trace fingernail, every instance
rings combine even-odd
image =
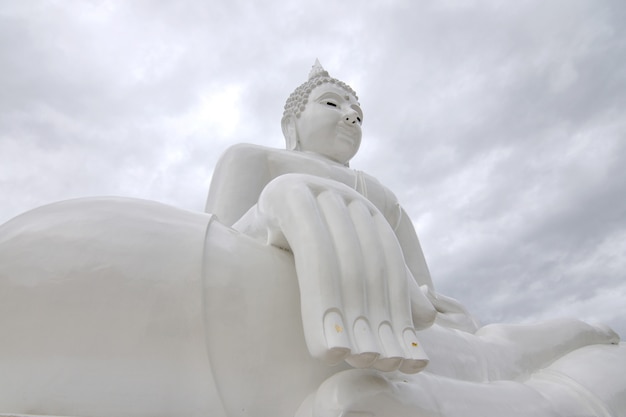
[[[349,364],[357,368],[365,368],[370,367],[379,356],[379,347],[369,325],[368,321],[363,318],[360,318],[355,321],[353,329],[353,335],[356,346],[356,353],[348,357],[346,360]]]
[[[384,351],[382,357],[377,360],[374,364],[373,367],[382,371],[392,371],[398,369],[402,362],[404,356],[404,352],[393,333],[390,323],[384,322],[379,328],[379,335],[382,345]]]
[[[324,318],[324,331],[328,350],[322,359],[331,364],[335,364],[344,359],[351,352],[350,343],[342,317],[337,311],[328,311]]]
[[[378,344],[371,330],[370,324],[365,318],[360,318],[355,321],[354,327],[354,337],[357,347],[358,351],[363,353],[370,352],[378,352],[379,348]]]
[[[424,369],[429,362],[429,358],[419,342],[413,329],[405,329],[403,336],[405,347],[407,351],[407,359],[405,359],[399,369],[401,372],[411,374],[416,373]]]

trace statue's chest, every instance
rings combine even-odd
[[[296,156],[290,151],[290,158],[280,158],[270,158],[268,167],[272,178],[287,174],[294,173],[308,174],[317,177],[330,179],[344,184],[358,191],[358,177],[357,172],[347,167],[331,165],[327,162],[301,155]]]
[[[297,154],[293,152],[289,152],[286,158],[283,153],[271,155],[268,161],[270,173],[272,178],[291,173],[309,174],[318,177],[330,179],[344,184],[355,190],[364,196],[383,212],[387,217],[389,209],[395,210],[396,203],[395,199],[390,199],[389,193],[379,183],[363,173],[349,168],[337,165],[331,165],[327,161],[323,161],[303,155]]]

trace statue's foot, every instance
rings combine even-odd
[[[369,399],[383,393],[391,393],[392,388],[390,383],[385,378],[375,371],[371,370],[348,370],[332,376],[321,385],[318,390],[306,399],[300,407],[295,416],[296,417],[373,417],[377,415],[373,410],[365,408],[361,404],[363,400]]]
[[[620,344],[620,336],[611,328],[607,325],[603,323],[593,325],[601,337],[609,344]]]
[[[409,379],[405,379],[395,374],[384,374],[371,369],[354,369],[335,374],[322,383],[319,388],[304,401],[294,417],[413,417],[418,415],[424,417],[441,416],[436,412],[437,406],[432,397],[427,391],[422,390]]]

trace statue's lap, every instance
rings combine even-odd
[[[211,215],[188,212],[156,203],[130,199],[82,199],[46,206],[16,218],[0,228],[0,327],[3,339],[0,348],[0,411],[36,414],[81,415],[151,416],[180,414],[218,416],[234,406],[254,409],[267,404],[265,397],[289,390],[294,393],[293,404],[283,399],[284,407],[296,409],[302,398],[334,370],[319,366],[308,356],[300,323],[298,289],[291,254],[262,244],[213,221]],[[306,376],[300,385],[293,383],[294,371]]]

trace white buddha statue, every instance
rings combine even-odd
[[[432,416],[626,416],[626,349],[612,330],[574,320],[560,320],[534,325],[492,325],[480,328],[461,304],[436,292],[411,221],[391,191],[371,177],[347,166],[360,147],[363,115],[354,90],[332,77],[317,62],[307,81],[288,98],[282,122],[287,147],[286,151],[242,144],[227,150],[216,167],[205,213],[194,213],[147,201],[117,198],[79,199],[46,206],[24,214],[0,226],[0,415],[157,417],[162,416]]]

